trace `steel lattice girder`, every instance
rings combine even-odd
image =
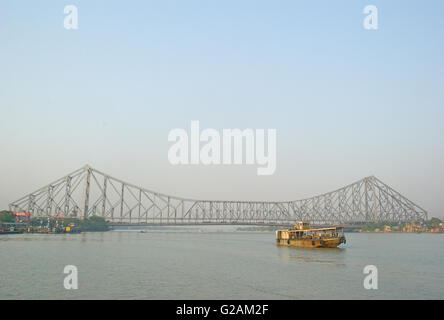
[[[427,212],[375,177],[368,177],[335,191],[307,199],[285,202],[217,201],[187,199],[158,193],[134,185],[112,177],[89,166],[85,166],[28,195],[10,204],[10,211],[29,211],[33,217],[44,217],[62,213],[66,216],[85,218],[95,215],[103,217],[113,223],[133,224],[291,224],[298,220],[308,221],[315,224],[340,224],[379,221],[406,222],[427,220]]]

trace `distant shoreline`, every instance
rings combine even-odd
[[[394,233],[399,234],[444,234],[444,231],[438,232],[424,231],[414,232],[392,231],[367,231],[356,229],[351,229],[349,230],[345,230],[346,233],[365,233],[386,234]],[[242,228],[237,228],[236,231],[258,232],[274,232],[278,230],[283,228],[275,227],[240,227]]]

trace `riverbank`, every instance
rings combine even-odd
[[[406,223],[398,223],[390,221],[369,222],[360,226],[345,226],[344,230],[349,233],[439,233],[444,233],[444,221],[437,218],[431,218],[431,220]],[[237,228],[237,231],[271,232],[281,229],[289,228],[288,227],[278,226],[246,226]],[[312,228],[316,228],[316,226],[312,226]]]
[[[105,232],[111,229],[108,222],[102,217],[93,216],[86,219],[69,218],[61,217],[33,218],[29,220],[12,220],[8,218],[7,222],[0,221],[0,234],[23,233],[59,234],[64,233],[96,232]]]

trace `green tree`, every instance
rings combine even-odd
[[[433,216],[430,220],[426,221],[426,224],[427,228],[431,229],[432,228],[438,228],[440,224],[442,221],[439,219],[434,217]]]
[[[11,211],[8,211],[4,210],[0,212],[0,222],[13,222],[15,221],[15,217]]]
[[[80,225],[83,231],[108,231],[109,227],[107,221],[102,217],[96,216],[92,216],[87,219],[83,220],[80,220]]]

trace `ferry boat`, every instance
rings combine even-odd
[[[292,229],[280,230],[276,230],[276,241],[277,245],[295,247],[318,248],[336,248],[341,244],[346,242],[343,227],[312,228],[310,227],[309,223],[300,221],[296,223]]]
[[[18,234],[23,233],[25,228],[25,224],[21,223],[10,223],[2,222],[4,223],[0,223],[0,234]]]

